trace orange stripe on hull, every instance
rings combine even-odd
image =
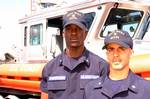
[[[130,63],[130,67],[133,72],[138,73],[150,72],[150,54],[145,54],[143,55],[137,55],[132,57]]]
[[[35,81],[23,80],[9,79],[4,78],[0,78],[0,87],[10,88],[14,89],[23,90],[35,92],[41,92],[39,87],[40,81]]]

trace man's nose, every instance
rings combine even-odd
[[[116,48],[113,52],[113,56],[115,57],[119,56],[119,52]]]
[[[72,30],[71,34],[74,35],[78,34],[77,33],[77,31],[76,30]]]

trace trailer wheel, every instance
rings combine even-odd
[[[21,99],[17,97],[18,96],[12,95],[9,95],[3,99]]]
[[[4,97],[0,95],[0,99],[4,99]]]

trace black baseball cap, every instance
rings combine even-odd
[[[67,25],[74,24],[78,26],[82,29],[88,31],[86,22],[86,18],[84,14],[80,12],[76,11],[73,11],[69,12],[65,15],[63,17],[63,27],[64,29]]]
[[[132,38],[127,31],[119,30],[114,30],[116,31],[112,31],[105,37],[104,41],[104,45],[102,49],[106,49],[107,45],[111,43],[116,43],[126,48],[131,48],[132,50],[133,46],[133,42]]]

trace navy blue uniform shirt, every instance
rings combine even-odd
[[[57,57],[48,63],[47,64],[44,68],[42,72],[41,89],[43,91],[48,93],[49,97],[49,99],[83,99],[84,97],[84,89],[86,84],[91,81],[97,79],[101,76],[105,76],[107,74],[108,70],[108,63],[103,59],[96,55],[92,53],[87,50],[85,50],[85,51],[81,57],[77,58],[71,58],[66,55],[65,52],[61,54]]]
[[[130,71],[128,76],[127,79],[120,81],[116,82],[118,81],[112,81],[107,77],[104,79],[99,78],[98,80],[95,80],[87,84],[86,88],[85,89],[85,95],[84,99],[150,99],[150,81],[148,81],[142,78],[135,74]]]

